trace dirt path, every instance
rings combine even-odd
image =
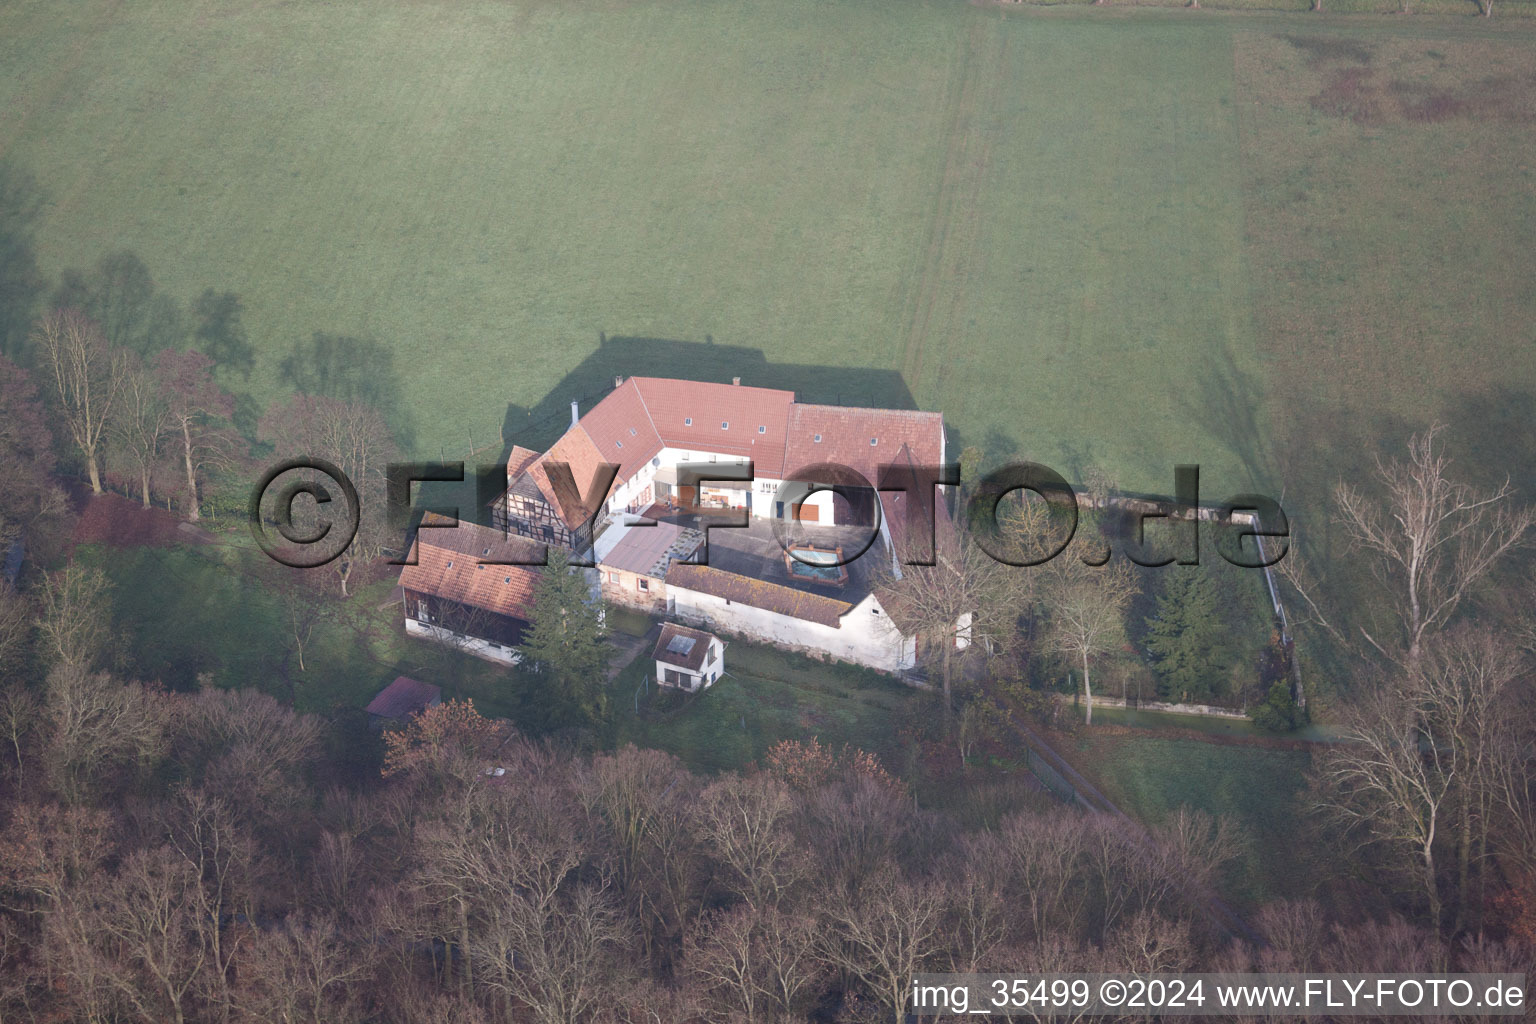
[[[611,661],[607,676],[607,680],[610,684],[643,653],[651,649],[659,637],[661,626],[653,623],[649,630],[642,636],[636,637],[629,634],[615,632],[609,634],[609,642],[614,648],[617,656]]]

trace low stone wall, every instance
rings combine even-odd
[[[1195,716],[1210,716],[1237,719],[1247,719],[1246,711],[1208,705],[1149,701],[1130,702],[1122,698],[1095,695],[1092,699],[1094,707],[1125,708]]]

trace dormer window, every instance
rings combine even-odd
[[[485,563],[478,563],[475,567],[477,571],[485,568]]]
[[[877,446],[877,438],[872,437],[870,440],[870,446]]]
[[[684,426],[691,426],[693,422],[692,417],[685,417],[684,422]]]
[[[818,433],[813,436],[813,441],[818,444],[822,442],[822,435]]]
[[[483,550],[482,555],[490,555],[490,548],[486,546]]]
[[[508,576],[504,578],[504,583],[509,584],[512,582],[512,577]]]
[[[624,444],[620,441],[615,441],[615,443],[616,447],[622,449],[623,445]]]
[[[635,428],[629,428],[629,434],[632,436],[637,436],[637,432],[636,432]]]
[[[721,425],[721,429],[724,430],[728,429],[729,425],[729,421],[723,421]]]
[[[454,564],[452,560],[448,560],[446,564],[446,568],[452,568]]]
[[[766,434],[766,426],[761,424],[758,428],[758,434]]]

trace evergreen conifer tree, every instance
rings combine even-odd
[[[530,623],[519,649],[528,667],[541,674],[548,697],[549,725],[558,726],[593,724],[605,716],[607,707],[605,688],[610,649],[605,640],[600,607],[593,602],[588,584],[581,572],[569,566],[567,552],[551,546],[548,562],[535,591]]]

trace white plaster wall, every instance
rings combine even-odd
[[[509,665],[517,665],[521,660],[521,655],[514,650],[496,646],[477,638],[469,638],[435,625],[425,623],[409,617],[405,621],[406,633],[450,646],[483,659]]]
[[[815,652],[880,670],[892,672],[910,668],[915,664],[915,641],[900,636],[872,595],[867,596],[841,618],[839,628],[799,619],[674,586],[669,589],[669,597],[675,600],[675,613],[678,617],[702,623],[717,629],[784,647]]]
[[[710,642],[708,654],[697,673],[682,673],[696,676],[698,687],[707,688],[717,680],[722,668],[723,645],[716,639]],[[655,664],[655,677],[659,682],[665,680],[667,671],[682,671],[676,667],[658,660]]]

